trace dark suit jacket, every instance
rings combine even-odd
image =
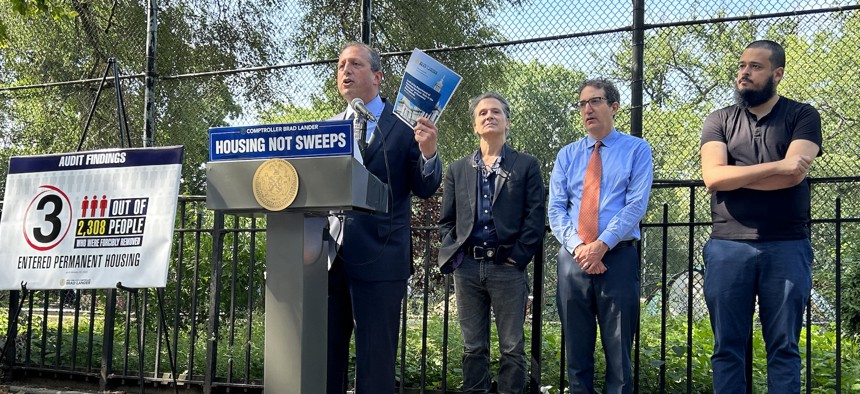
[[[410,236],[411,208],[411,193],[422,198],[428,198],[438,190],[442,176],[441,159],[437,157],[436,166],[431,176],[424,176],[422,172],[421,154],[412,129],[393,115],[393,106],[384,99],[385,107],[363,158],[365,167],[390,188],[389,213],[347,215],[343,228],[343,244],[339,252],[349,277],[365,281],[405,280],[411,275]],[[344,119],[341,115],[335,119]]]
[[[545,191],[539,164],[535,157],[516,151],[505,144],[505,157],[500,166],[502,171],[496,177],[492,208],[493,219],[500,247],[495,262],[505,262],[508,257],[512,258],[521,270],[525,268],[536,252],[545,234]],[[449,165],[444,181],[442,210],[440,219],[441,245],[439,250],[438,263],[441,270],[446,273],[453,270],[452,262],[462,250],[472,231],[476,215],[478,170],[473,165],[474,154],[470,154]]]

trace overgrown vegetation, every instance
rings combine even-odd
[[[692,342],[689,380],[687,374],[687,325],[685,317],[667,319],[665,358],[661,358],[661,321],[658,315],[642,314],[639,343],[639,392],[686,392],[688,381],[694,393],[712,392],[710,360],[712,349],[712,333],[707,320],[695,321],[692,326]],[[424,330],[421,316],[410,316],[408,328],[405,379],[405,386],[441,390],[444,382],[448,390],[458,390],[462,379],[461,365],[462,349],[459,327],[455,318],[449,319],[447,345],[445,349],[443,316],[435,313],[427,318],[426,335],[427,349],[422,353],[413,350],[421,348]],[[18,362],[24,364],[69,367],[74,362],[77,370],[87,370],[88,354],[95,354],[95,369],[99,369],[98,358],[102,350],[103,325],[95,321],[92,346],[88,341],[90,321],[83,319],[77,331],[78,352],[71,352],[75,333],[67,322],[58,336],[58,319],[49,318],[44,332],[42,316],[35,316],[29,334],[25,327],[20,327],[19,336],[30,336],[30,348],[19,349]],[[239,381],[262,382],[263,368],[264,315],[256,314],[250,318],[250,341],[230,340],[249,328],[249,318],[238,318],[233,326],[222,325],[218,338],[219,355],[216,365],[217,376]],[[836,391],[836,333],[833,325],[811,327],[811,364],[812,372],[811,391],[817,394]],[[546,321],[543,326],[541,386],[556,392],[560,381],[561,331],[557,321]],[[138,376],[137,320],[132,319],[128,332],[124,322],[116,326],[113,364],[115,373],[128,376]],[[178,335],[178,371],[183,379],[201,379],[206,365],[199,356],[205,354],[205,336],[197,337],[192,349],[187,329],[169,333]],[[860,391],[860,343],[854,335],[843,338],[841,344],[842,392]],[[159,373],[170,372],[164,340],[158,341],[154,330],[146,330],[144,370],[149,377],[159,363]],[[759,334],[754,337],[754,393],[767,393],[764,344]],[[605,369],[599,342],[596,352],[596,383],[599,392],[602,385],[600,377]],[[805,375],[807,334],[804,329],[800,343]],[[491,348],[491,369],[498,370],[498,348]],[[527,354],[530,354],[530,326],[526,327]],[[192,352],[199,355],[192,371],[189,364]],[[154,358],[156,346],[160,348],[159,360]],[[6,325],[6,315],[1,314],[0,324]],[[492,343],[497,344],[497,336],[492,329]],[[198,332],[205,332],[205,324],[197,327]],[[117,344],[128,344],[128,352]],[[29,360],[23,358],[28,351],[31,356]],[[58,344],[62,344],[57,360]],[[47,358],[39,357],[43,351]],[[398,354],[398,377],[400,367]]]

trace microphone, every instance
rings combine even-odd
[[[364,117],[357,114],[353,120],[353,135],[355,140],[363,158],[367,145],[367,121]]]
[[[351,108],[359,115],[371,121],[376,122],[377,120],[374,115],[370,112],[361,98],[354,98],[350,103]]]

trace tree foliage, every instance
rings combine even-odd
[[[416,2],[405,0],[372,1],[373,27],[371,31],[371,45],[383,52],[407,52],[403,54],[385,56],[383,60],[384,81],[381,88],[383,97],[394,98],[410,52],[413,48],[432,49],[484,44],[502,39],[497,29],[489,24],[487,17],[508,0],[448,0],[437,2]],[[302,0],[300,4],[305,13],[298,33],[292,41],[296,51],[296,59],[336,59],[344,43],[360,40],[360,1],[333,3],[322,0]],[[486,48],[467,51],[430,51],[432,56],[465,77],[446,108],[440,123],[440,148],[447,163],[452,157],[447,154],[450,135],[471,134],[470,122],[464,120],[469,97],[479,94],[491,82],[500,76],[500,67],[507,59],[499,49]],[[331,114],[337,113],[345,106],[336,89],[334,66],[317,69],[317,76],[324,82],[313,103],[315,109],[324,108]]]
[[[733,82],[736,76],[737,59],[747,44],[757,39],[771,39],[783,44],[787,56],[785,75],[777,90],[781,95],[814,105],[822,115],[824,155],[817,159],[811,171],[811,177],[853,176],[860,172],[857,137],[860,133],[856,114],[860,109],[860,102],[853,93],[860,89],[860,77],[857,72],[860,56],[853,50],[860,41],[860,13],[855,11],[809,18],[787,18],[660,28],[648,31],[645,40],[643,135],[653,148],[656,179],[683,180],[700,179],[699,144],[702,123],[710,112],[733,103]],[[644,223],[661,223],[665,203],[669,222],[686,222],[690,220],[690,199],[694,201],[693,221],[710,221],[708,206],[710,196],[700,190],[680,188],[664,189],[654,188]],[[708,230],[694,231],[692,244],[686,229],[669,229],[666,250],[668,277],[687,270],[690,259],[694,267],[701,267],[701,248],[707,238]],[[816,256],[815,276],[817,287],[830,303],[835,299],[832,286],[835,271],[831,227],[822,225],[813,227]],[[845,217],[857,214],[857,194],[854,187],[837,185],[824,190],[813,190],[812,218],[832,217],[836,197],[842,197]],[[642,284],[651,289],[659,287],[663,255],[661,242],[645,242]],[[600,72],[624,83],[632,80],[629,64],[632,57],[631,44],[625,42],[611,57],[612,61]],[[858,249],[845,247],[843,256],[854,262],[858,255]],[[645,231],[646,239],[662,240],[658,229]],[[842,293],[855,310],[859,302],[850,298],[852,293]],[[822,23],[831,27],[826,31],[819,28]],[[852,240],[843,246],[854,245]]]
[[[547,65],[534,61],[527,62],[510,61],[505,65],[502,77],[488,88],[496,90],[508,99],[512,113],[512,124],[508,143],[518,149],[537,157],[540,161],[545,184],[549,182],[549,176],[558,151],[564,146],[584,136],[580,114],[576,104],[579,100],[578,86],[585,77],[583,73],[557,65]],[[471,149],[475,149],[477,138],[472,134]]]
[[[58,5],[50,0],[7,0],[8,5],[15,14],[21,17],[28,17],[42,13],[50,15],[53,19],[68,18],[74,18],[77,14],[73,11]],[[0,19],[0,49],[7,48],[9,35],[8,28],[4,20]]]
[[[6,87],[95,78],[103,76],[108,58],[116,59],[121,75],[140,74],[144,71],[146,27],[146,9],[141,2],[105,2],[85,3],[73,2],[74,9],[68,18],[51,17],[55,13],[27,11],[24,16],[8,3],[0,3],[0,18],[5,22],[8,48],[0,53],[0,87]],[[280,56],[286,43],[275,38],[277,11],[283,4],[276,0],[237,4],[188,0],[160,5],[157,39],[156,69],[160,76],[192,73],[217,69],[232,69],[273,62]],[[248,73],[235,77],[222,76],[161,80],[156,86],[155,145],[186,145],[182,192],[194,194],[202,194],[205,181],[201,164],[207,160],[206,130],[241,115],[246,104],[264,105],[276,86],[283,90],[285,81],[274,82],[262,74]],[[1,133],[3,167],[10,155],[53,153],[74,150],[81,138],[85,122],[98,88],[97,83],[0,93]],[[120,143],[116,99],[112,83],[105,83],[82,149],[118,147]],[[131,135],[139,136],[143,126],[142,116],[144,88],[141,79],[133,78],[122,81],[125,105]],[[42,0],[31,1],[15,0],[40,10],[43,3],[52,11],[51,5]],[[133,147],[142,145],[139,137],[131,137]]]
[[[698,179],[698,145],[702,122],[711,111],[733,103],[732,89],[737,61],[746,44],[756,39],[770,39],[784,44],[787,57],[785,76],[778,88],[780,95],[813,104],[822,114],[825,155],[812,170],[812,176],[842,176],[858,173],[857,152],[858,119],[855,115],[860,108],[860,101],[851,99],[851,93],[860,88],[857,67],[847,65],[860,65],[860,58],[852,49],[860,39],[860,13],[852,12],[825,17],[834,29],[826,32],[816,29],[810,34],[810,22],[791,18],[768,22],[754,20],[735,23],[669,27],[650,31],[646,38],[644,77],[645,103],[643,136],[655,147],[655,177],[663,179]],[[613,55],[612,66],[605,72],[621,80],[632,80],[628,65],[632,55],[630,43],[624,43],[623,49]]]

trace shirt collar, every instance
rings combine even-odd
[[[500,172],[500,163],[504,160],[507,146],[503,145],[501,152],[499,156],[496,160],[491,169],[491,172],[498,173]],[[482,157],[482,153],[479,147],[476,151],[473,156],[472,167],[476,168],[486,169],[483,165]]]
[[[613,127],[609,134],[607,134],[604,138],[600,140],[604,146],[609,146],[620,137],[619,132]],[[592,148],[597,141],[589,135],[586,135],[586,148]]]
[[[368,103],[365,103],[365,105],[368,109],[374,116],[378,120],[383,112],[385,104],[384,103],[378,94],[375,98]],[[354,111],[350,105],[347,105],[345,113],[344,119],[348,119],[354,115]]]
[[[784,101],[782,96],[779,96],[778,100],[767,114],[760,118],[756,115],[749,111],[749,108],[739,106],[749,119],[756,121],[761,121],[772,116],[780,110],[782,106],[783,101]]]

